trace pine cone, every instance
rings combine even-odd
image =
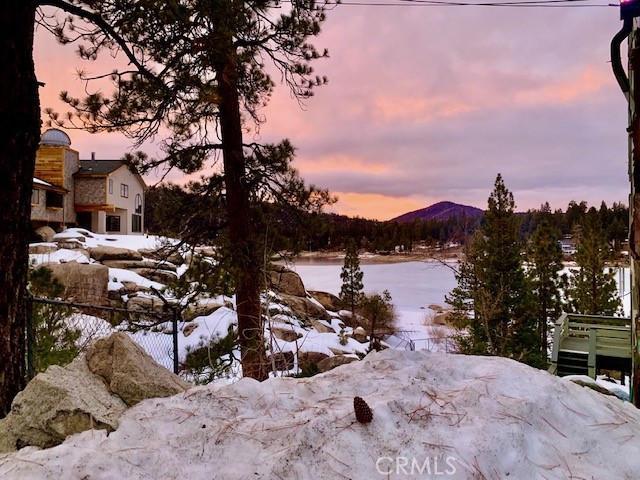
[[[372,411],[366,402],[360,397],[355,396],[353,401],[356,418],[360,423],[368,423],[372,421],[373,416]]]

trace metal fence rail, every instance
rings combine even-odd
[[[107,337],[113,333],[121,331],[126,333],[160,364],[177,374],[179,373],[178,349],[178,323],[181,319],[179,309],[170,309],[166,311],[151,311],[129,310],[124,308],[92,305],[35,297],[27,297],[28,316],[26,333],[27,369],[28,380],[37,374],[38,364],[37,351],[60,348],[64,341],[67,347],[72,343],[74,353],[81,354],[98,339]],[[50,343],[55,339],[59,343]],[[47,344],[42,340],[48,338]]]

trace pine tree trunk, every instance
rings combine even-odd
[[[32,56],[36,2],[28,0],[3,0],[0,5],[0,225],[0,418],[6,415],[15,396],[25,385],[25,344],[26,306],[25,300],[28,266],[28,237],[30,230],[30,203],[35,157],[40,131],[40,114],[37,84]]]
[[[248,188],[245,182],[246,164],[243,151],[242,126],[239,103],[237,66],[233,54],[229,53],[216,67],[220,100],[220,123],[222,144],[228,218],[228,228],[236,277],[236,298],[238,321],[238,328],[243,376],[264,380],[269,376],[265,353],[260,297],[260,280],[261,268],[258,260],[251,223],[251,213]]]

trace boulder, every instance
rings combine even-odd
[[[173,249],[173,247],[167,247],[169,246],[156,249],[142,249],[138,250],[143,256],[149,258],[159,261],[163,261],[171,263],[178,266],[184,263],[184,259],[181,254]]]
[[[274,265],[268,273],[268,282],[270,288],[277,292],[298,297],[306,297],[306,293],[303,282],[299,275],[283,266],[278,265]]]
[[[158,298],[153,298],[142,296],[131,296],[126,303],[126,307],[128,310],[140,312],[147,312],[151,311],[156,312],[161,312],[165,311],[164,302]]]
[[[439,325],[444,326],[449,324],[449,318],[451,314],[451,312],[446,312],[435,315],[433,318],[433,324],[435,325]]]
[[[320,361],[318,364],[318,368],[320,372],[326,372],[330,370],[339,366],[351,363],[358,360],[357,358],[338,355],[340,356],[329,357]]]
[[[327,325],[321,321],[316,320],[312,320],[311,322],[314,329],[320,333],[336,333],[333,327]]]
[[[333,354],[337,356],[346,355],[350,354],[352,352],[337,348],[332,347],[328,347],[328,348],[331,352]]]
[[[342,307],[342,301],[336,296],[332,294],[327,292],[315,291],[308,291],[309,294],[316,300],[327,310],[338,312]]]
[[[56,244],[59,249],[76,250],[83,250],[86,254],[89,259],[89,255],[85,249],[85,245],[80,240],[71,238],[72,239],[65,239],[55,240]]]
[[[176,272],[178,268],[174,265],[166,262],[158,262],[146,260],[105,260],[101,262],[111,268],[128,269],[136,269],[140,268],[151,269],[155,269]]]
[[[47,226],[43,226],[35,230],[35,235],[39,238],[44,242],[51,242],[56,234],[56,233],[51,227]]]
[[[26,388],[14,398],[11,411],[0,425],[0,452],[29,445],[41,448],[48,448],[62,443],[67,436],[91,429],[103,429],[110,432],[118,428],[118,418],[128,408],[122,400],[111,394],[101,378],[91,374],[87,367],[85,357],[78,357],[69,367],[52,366],[29,382]]]
[[[298,352],[298,366],[300,370],[308,368],[314,365],[318,366],[319,363],[325,359],[330,358],[327,354],[319,352]]]
[[[281,294],[282,302],[284,304],[290,308],[294,316],[304,320],[319,319],[330,319],[331,317],[324,308],[311,300],[305,297],[294,296],[285,294]]]
[[[289,342],[293,342],[302,337],[302,334],[296,333],[294,330],[285,328],[277,327],[273,327],[269,329],[273,335],[277,338],[284,341]]]
[[[130,270],[136,273],[149,280],[164,284],[166,284],[176,279],[178,277],[175,273],[167,271],[148,268],[133,268]]]
[[[128,294],[132,294],[136,292],[149,292],[152,290],[148,287],[138,285],[134,282],[122,280],[121,282],[123,286],[120,290],[121,295]]]
[[[102,262],[106,260],[142,260],[143,258],[141,254],[137,251],[129,249],[109,246],[97,246],[99,247],[89,248],[90,257],[96,260]]]
[[[340,320],[344,322],[345,325],[354,328],[360,327],[364,320],[362,317],[347,310],[340,310],[338,313]]]
[[[187,337],[200,326],[197,322],[192,322],[184,325],[183,329],[182,327],[182,332],[184,337]]]
[[[60,280],[65,286],[65,298],[76,302],[94,305],[106,305],[108,296],[109,268],[103,265],[79,263],[75,261],[63,263],[45,263],[43,265],[51,269],[54,276]]]
[[[30,244],[29,247],[29,254],[47,254],[52,253],[58,250],[57,245],[51,244]]]
[[[220,304],[216,303],[206,303],[200,304],[191,305],[185,309],[182,315],[183,320],[187,321],[191,321],[196,318],[202,316],[207,316],[213,313],[217,310],[225,305]]]
[[[89,370],[105,380],[110,390],[124,401],[128,406],[132,406],[147,398],[166,397],[180,393],[190,388],[190,384],[157,363],[136,343],[127,335],[121,331],[107,338],[96,341],[86,352],[86,359]]]
[[[360,343],[365,343],[368,341],[366,332],[363,327],[358,327],[353,330],[353,331],[351,335],[352,338]]]

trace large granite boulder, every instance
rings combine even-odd
[[[325,309],[336,312],[343,308],[340,298],[332,294],[327,292],[317,291],[308,291],[309,295],[319,302]]]
[[[10,413],[0,423],[0,452],[14,450],[28,445],[47,448],[60,444],[67,436],[91,429],[103,429],[109,432],[118,428],[118,419],[127,407],[123,401],[111,393],[101,378],[92,374],[88,369],[84,358],[80,357],[67,367],[52,366],[29,382],[26,388],[15,397]]]
[[[56,234],[55,230],[52,228],[48,226],[42,226],[35,230],[35,235],[39,238],[44,242],[51,242]]]
[[[147,398],[165,397],[180,393],[190,388],[190,384],[157,363],[137,344],[127,335],[121,331],[107,338],[98,340],[87,350],[86,355],[87,364],[91,372],[103,378],[112,392],[120,397],[128,406],[132,406]]]
[[[98,264],[88,264],[73,261],[64,263],[47,263],[42,265],[51,269],[54,276],[62,282],[65,286],[64,298],[80,303],[84,303],[94,305],[106,305],[108,302],[108,293],[109,271],[108,267]]]
[[[129,249],[109,246],[100,246],[88,249],[91,257],[97,261],[114,260],[143,260],[142,254],[137,251]]]
[[[279,293],[301,297],[306,297],[306,293],[304,285],[299,275],[283,266],[278,265],[274,265],[268,273],[268,280],[270,288]]]
[[[293,315],[301,319],[307,320],[318,319],[330,319],[331,317],[323,307],[309,298],[289,295],[285,294],[281,294],[282,302],[291,309]]]

